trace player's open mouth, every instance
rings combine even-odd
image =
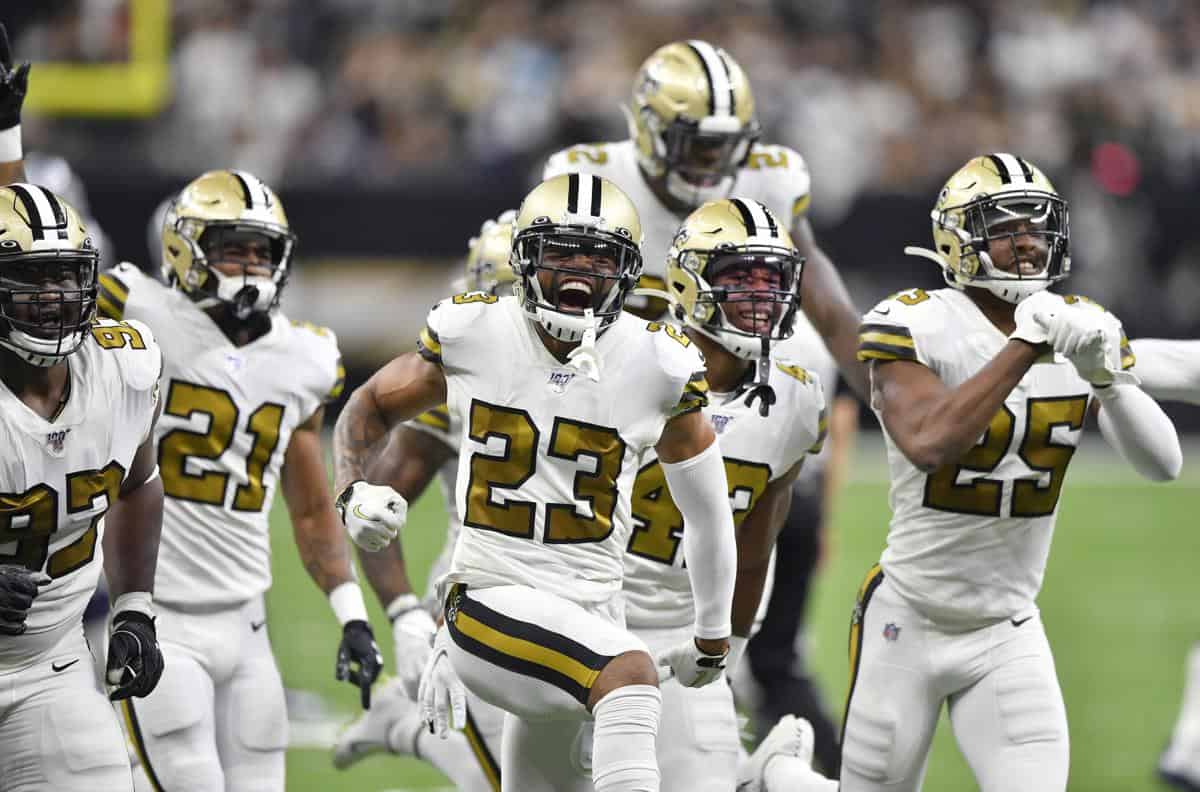
[[[592,307],[592,287],[589,282],[581,280],[569,280],[560,285],[558,292],[558,299],[559,307],[568,311],[582,313],[587,309]]]

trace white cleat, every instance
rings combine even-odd
[[[806,767],[811,766],[814,747],[814,736],[812,727],[806,719],[789,714],[782,717],[750,756],[738,769],[738,779],[737,792],[764,792],[765,788],[764,774],[768,763],[774,756],[787,756],[796,758],[803,762]]]
[[[419,716],[419,705],[405,695],[399,679],[392,678],[376,686],[372,693],[372,708],[364,711],[341,731],[334,746],[333,765],[341,771],[373,754],[384,752],[399,755],[415,755],[415,736],[424,725]]]

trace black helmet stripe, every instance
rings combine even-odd
[[[591,215],[597,217],[601,216],[602,192],[602,183],[600,179],[593,176],[591,179]]]
[[[753,236],[757,235],[757,224],[749,208],[743,200],[735,198],[730,200],[740,215],[748,235]]]
[[[778,237],[779,233],[778,226],[774,217],[765,206],[757,201],[751,200],[747,200],[746,202],[760,229],[764,229],[772,237]]]
[[[1019,165],[1024,176],[1027,182],[1032,183],[1034,180],[1034,176],[1033,171],[1029,163],[1019,156],[1014,157]]]
[[[230,171],[238,183],[242,191],[244,201],[247,209],[254,209],[254,203],[249,184],[242,174],[237,171]]]
[[[580,181],[580,174],[576,173],[570,173],[568,179],[567,211],[572,214],[577,214],[578,212]]]
[[[66,213],[58,199],[49,191],[39,186],[25,183],[17,183],[10,186],[24,207],[35,239],[45,240],[49,238],[48,234],[53,231],[58,239],[68,239]]]
[[[1012,182],[1012,176],[1007,166],[998,154],[991,154],[986,157],[992,161],[997,170],[1002,183],[1009,184]]]
[[[592,217],[599,217],[602,204],[602,182],[600,178],[586,173],[571,173],[568,177],[567,211],[572,214],[581,213],[581,199],[586,199],[587,205],[583,209],[582,213]]]

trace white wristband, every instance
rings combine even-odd
[[[23,157],[21,134],[21,126],[19,125],[4,130],[0,130],[0,162],[20,161]]]
[[[111,604],[110,611],[114,616],[123,611],[133,611],[141,613],[152,620],[156,617],[153,606],[152,593],[144,591],[133,591],[121,595]]]
[[[367,614],[365,604],[360,586],[354,582],[348,581],[339,585],[328,594],[331,607],[340,625],[356,620],[367,621]]]
[[[413,592],[396,596],[387,606],[385,611],[389,621],[393,622],[403,614],[421,607],[420,599]]]
[[[1112,401],[1118,398],[1120,394],[1120,390],[1112,385],[1097,387],[1093,385],[1093,393],[1097,400],[1103,403]]]

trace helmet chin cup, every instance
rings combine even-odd
[[[743,360],[756,360],[761,356],[762,342],[761,336],[750,336],[732,332],[725,329],[692,325],[700,332],[714,341],[731,354]]]
[[[708,187],[698,187],[690,183],[675,171],[668,171],[665,186],[668,193],[673,197],[689,206],[698,207],[709,201],[718,200],[728,197],[733,188],[734,182],[734,177],[724,177],[715,185]]]
[[[251,313],[268,311],[273,305],[277,292],[276,283],[271,278],[257,277],[244,277],[223,275],[213,271],[218,283],[217,294],[218,300],[231,306],[238,319],[246,319]]]
[[[552,310],[544,306],[535,306],[534,311],[535,319],[547,333],[557,340],[570,343],[580,341],[587,330],[593,328],[598,322],[583,315],[566,313]]]
[[[9,350],[26,363],[41,368],[51,367],[63,361],[80,346],[83,340],[83,332],[72,333],[58,340],[41,339],[18,330],[11,330],[7,338],[0,338],[0,346]]]
[[[1026,280],[1014,279],[1010,281],[1004,280],[993,280],[982,284],[987,290],[1000,299],[1015,305],[1031,295],[1049,288],[1050,281],[1044,279],[1034,280]]]

